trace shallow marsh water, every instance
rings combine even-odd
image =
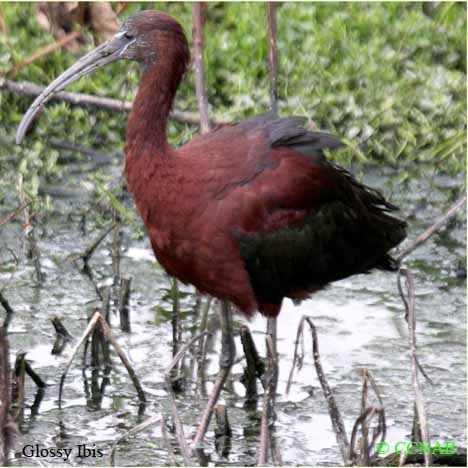
[[[58,410],[58,383],[72,346],[67,346],[61,356],[50,355],[55,336],[50,319],[57,314],[74,337],[79,337],[86,327],[86,317],[100,304],[93,283],[78,270],[69,257],[74,252],[82,252],[99,233],[91,228],[83,235],[79,230],[80,217],[73,213],[88,196],[83,190],[83,198],[56,202],[56,210],[37,229],[43,269],[47,276],[44,287],[34,285],[32,265],[22,255],[21,229],[18,220],[1,227],[0,284],[15,313],[8,328],[12,362],[19,350],[26,351],[32,366],[48,384],[37,413],[32,408],[35,388],[27,383],[25,419],[14,465],[107,465],[110,449],[115,440],[144,419],[162,411],[170,422],[170,411],[164,386],[164,371],[171,357],[170,281],[154,261],[148,240],[136,240],[124,228],[121,274],[133,278],[130,303],[131,333],[120,332],[117,315],[111,315],[114,333],[129,358],[146,392],[148,401],[144,415],[140,415],[136,393],[124,368],[112,353],[114,366],[101,403],[92,400],[90,387],[91,369],[82,370],[80,353],[72,365],[65,384],[63,408]],[[290,395],[285,397],[285,387],[291,365],[297,326],[302,315],[310,315],[317,326],[322,363],[349,432],[359,412],[362,381],[360,371],[364,366],[371,370],[381,390],[387,417],[389,444],[406,439],[411,431],[413,404],[407,328],[394,274],[375,272],[338,282],[298,306],[286,300],[278,324],[279,335],[280,373],[278,390],[276,436],[285,465],[337,465],[341,459],[312,360],[309,332],[306,332],[306,355],[303,370],[296,372]],[[466,444],[466,280],[457,277],[457,269],[466,263],[466,215],[464,211],[446,228],[412,254],[406,263],[415,275],[418,353],[421,362],[434,383],[433,387],[422,380],[432,441],[453,441],[462,448]],[[233,368],[234,383],[224,395],[233,432],[232,448],[228,459],[221,459],[214,450],[213,431],[209,431],[206,451],[211,454],[212,463],[220,465],[253,465],[257,463],[259,413],[244,411],[244,389],[239,380],[243,367],[242,361]],[[431,182],[416,180],[403,190],[394,189],[391,200],[403,207],[403,215],[409,218],[411,240],[431,223],[448,204],[446,193],[463,185],[461,175],[458,181],[436,176]],[[145,466],[170,464],[159,427],[158,422],[143,432],[121,443],[115,463],[125,466]],[[178,397],[178,405],[187,435],[192,435],[204,404],[190,388]],[[108,238],[97,250],[90,263],[99,287],[112,284],[110,242]],[[22,447],[29,444],[50,447],[75,447],[69,460],[49,457],[31,458],[21,456]],[[185,330],[192,322],[194,295],[190,286],[181,286]],[[264,356],[265,320],[258,316],[249,323],[260,352]],[[102,450],[103,457],[76,458],[78,443]],[[366,183],[384,188],[387,178],[397,174],[365,174]],[[217,355],[214,351],[210,356],[209,376],[217,371]],[[18,253],[21,262],[15,267],[10,250]],[[236,337],[238,357],[243,353]],[[9,211],[0,211],[0,219]]]

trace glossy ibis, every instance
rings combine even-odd
[[[222,341],[221,370],[194,442],[197,446],[202,441],[215,403],[233,362],[232,319],[228,303],[232,303],[248,318],[257,311],[274,318],[280,311],[283,298],[303,299],[334,281],[375,268],[392,271],[398,266],[387,252],[403,240],[406,234],[406,223],[388,214],[396,208],[377,191],[360,183],[347,171],[326,159],[322,150],[340,147],[340,139],[330,134],[305,128],[303,117],[278,118],[271,113],[240,122],[221,125],[176,150],[169,145],[166,138],[167,119],[179,84],[190,60],[189,48],[183,29],[175,19],[163,13],[151,10],[142,12],[128,19],[114,37],[83,57],[48,86],[32,105],[18,128],[17,143],[21,142],[30,123],[37,112],[52,95],[76,80],[102,66],[120,59],[134,60],[140,64],[140,84],[128,121],[125,150],[125,169],[128,187],[146,227],[156,258],[170,275],[222,300]]]

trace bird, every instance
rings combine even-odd
[[[50,84],[29,108],[18,128],[16,140],[20,144],[32,120],[48,99],[71,83],[103,66],[120,59],[137,61],[140,69],[139,87],[128,120],[125,144],[125,172],[128,188],[144,223],[156,258],[168,274],[222,301],[222,358],[219,363],[224,372],[209,402],[212,410],[233,360],[232,324],[228,304],[248,318],[259,312],[267,317],[277,317],[284,299],[303,300],[335,281],[375,269],[395,271],[399,263],[388,253],[406,237],[407,223],[392,214],[398,209],[378,191],[359,182],[352,174],[329,159],[326,155],[342,145],[338,137],[326,132],[308,129],[305,118],[298,116],[282,117],[269,113],[241,121],[221,124],[177,149],[169,145],[166,136],[167,121],[180,83],[190,63],[189,45],[182,27],[176,19],[160,11],[145,10],[127,19],[115,36],[84,56]],[[206,429],[211,416],[207,408],[202,419]],[[196,435],[197,442],[203,441],[204,433]]]

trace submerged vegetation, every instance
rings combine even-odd
[[[461,3],[286,3],[278,9],[279,86],[279,115],[306,115],[321,128],[336,133],[347,143],[347,147],[332,156],[344,163],[383,162],[401,168],[400,183],[414,171],[426,170],[453,175],[465,170],[466,104],[466,5]],[[209,3],[206,12],[205,35],[205,61],[210,115],[224,121],[244,118],[268,110],[268,74],[266,62],[267,40],[265,3]],[[17,124],[32,100],[0,89],[0,159],[4,181],[12,180],[8,175],[10,170],[24,174],[26,188],[32,196],[37,194],[44,180],[59,182],[63,180],[63,168],[58,162],[59,151],[47,143],[54,138],[114,153],[122,153],[126,114],[92,110],[55,102],[49,103],[22,147],[11,145]],[[46,85],[77,58],[65,49],[60,49],[12,73],[11,68],[56,38],[39,27],[35,16],[37,4],[4,3],[1,8],[7,30],[0,34],[0,77]],[[72,85],[69,90],[128,100],[132,99],[138,83],[138,71],[135,64],[120,62]],[[155,7],[169,12],[181,21],[190,40],[192,23],[192,5],[188,3],[157,3]],[[176,109],[195,111],[194,76],[190,70],[176,98]],[[198,131],[196,127],[172,122],[169,128],[170,141],[176,145],[182,144]],[[126,17],[144,8],[149,4],[130,4],[121,16]],[[94,46],[92,32],[85,31],[86,44],[82,53]],[[5,201],[7,184],[1,184],[0,201]],[[87,179],[106,177],[98,171]]]

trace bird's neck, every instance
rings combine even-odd
[[[176,92],[183,75],[184,69],[177,69],[171,70],[172,63],[163,60],[152,65],[142,68],[138,92],[133,104],[127,127],[125,151],[127,158],[137,159],[144,154],[152,154],[154,158],[158,159],[171,154],[170,147],[167,142],[166,133],[167,122],[174,98]]]

